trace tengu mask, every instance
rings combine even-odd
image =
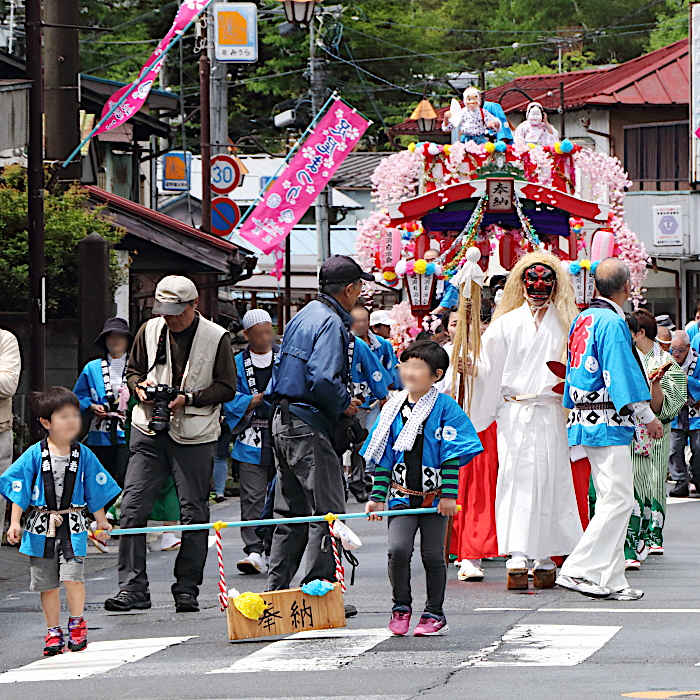
[[[553,293],[556,282],[556,274],[553,268],[548,265],[541,263],[535,263],[524,270],[522,277],[526,295],[529,300],[536,305],[541,305],[548,301]]]

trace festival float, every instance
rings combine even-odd
[[[372,174],[373,198],[377,209],[358,226],[357,254],[364,268],[373,270],[378,282],[406,292],[406,300],[393,309],[393,341],[398,351],[418,333],[424,317],[439,304],[447,285],[459,286],[464,292],[459,296],[471,305],[470,289],[483,283],[484,275],[506,274],[523,254],[541,247],[567,262],[579,306],[584,307],[592,299],[595,262],[610,256],[620,257],[630,269],[635,307],[642,301],[648,258],[644,247],[625,223],[623,202],[626,188],[631,184],[618,159],[580,146],[559,137],[539,102],[528,104],[525,120],[512,133],[499,104],[481,101],[477,89],[465,90],[463,105],[454,99],[441,127],[452,134],[452,144],[416,142],[384,159]]]

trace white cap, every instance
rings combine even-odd
[[[267,311],[257,308],[256,309],[252,309],[246,312],[242,320],[243,329],[247,330],[253,326],[262,323],[273,323],[270,315]]]
[[[170,275],[161,279],[158,283],[155,292],[155,302],[152,310],[154,315],[164,315],[173,316],[181,314],[186,308],[188,303],[198,298],[198,292],[194,283],[187,277],[176,275]]]
[[[391,326],[392,323],[389,314],[384,310],[378,310],[370,313],[370,326],[372,327],[378,325],[386,325]]]

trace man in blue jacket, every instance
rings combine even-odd
[[[341,444],[346,436],[347,419],[356,416],[361,400],[352,397],[352,379],[351,372],[354,343],[349,330],[351,321],[350,312],[362,292],[362,280],[373,281],[372,275],[364,272],[351,257],[336,255],[323,262],[319,276],[320,294],[294,317],[286,328],[268,392],[272,394],[275,404],[272,426],[273,444],[277,460],[277,480],[275,496],[275,514],[278,518],[345,512],[345,496],[342,464],[339,455],[349,446]],[[288,589],[306,550],[308,566],[302,578],[302,583],[317,579],[335,580],[335,566],[330,546],[322,548],[323,539],[329,535],[327,523],[276,526],[270,556],[268,590]]]

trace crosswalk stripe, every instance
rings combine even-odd
[[[474,654],[460,666],[492,667],[513,666],[570,666],[580,664],[607,643],[622,627],[619,626],[550,625],[523,624],[513,626],[500,640]]]
[[[124,664],[137,661],[173,645],[178,644],[193,638],[193,636],[146,638],[91,642],[85,651],[74,653],[67,652],[63,654],[38,660],[21,667],[0,674],[0,683],[9,683],[69,680],[84,678],[107,672]]]
[[[228,667],[210,671],[211,674],[228,673],[243,673],[263,671],[276,672],[335,670],[351,662],[354,658],[371,649],[392,635],[387,629],[344,629],[337,629],[300,632],[280,641],[274,642],[250,655],[238,660]]]

